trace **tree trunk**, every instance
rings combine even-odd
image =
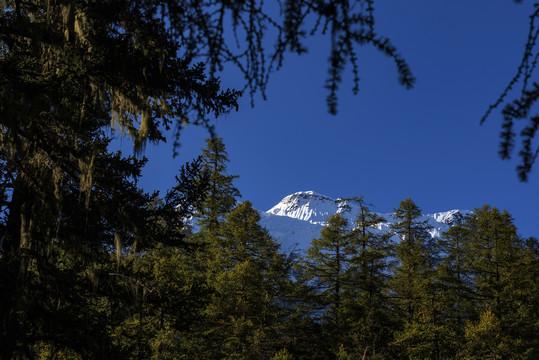
[[[0,360],[8,360],[12,358],[15,351],[20,334],[20,329],[18,329],[18,313],[17,308],[22,305],[23,299],[21,296],[24,286],[28,261],[28,255],[25,251],[29,245],[29,238],[23,235],[23,226],[26,226],[28,193],[23,186],[21,179],[19,176],[16,180],[12,196],[9,207],[9,214],[2,238],[3,242],[2,247],[3,256],[0,260],[0,268],[3,273],[0,276],[1,285],[0,306],[0,322],[1,326],[0,341]]]

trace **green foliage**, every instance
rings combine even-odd
[[[390,285],[392,291],[396,296],[396,305],[402,312],[405,319],[411,320],[416,314],[419,309],[425,306],[431,293],[434,261],[434,255],[429,232],[430,228],[425,220],[420,220],[422,214],[420,209],[410,198],[400,202],[400,207],[395,209],[395,218],[397,222],[392,225],[392,231],[399,237],[400,241],[395,247],[395,255],[398,262],[393,274]]]
[[[402,331],[398,331],[394,334],[395,339],[392,345],[396,347],[403,358],[411,359],[447,359],[452,358],[458,348],[459,344],[454,332],[452,328],[437,319],[434,313],[430,310],[418,310],[411,321],[406,322]]]
[[[155,198],[138,190],[136,182],[145,161],[108,153],[104,128],[112,126],[133,138],[136,152],[142,150],[147,140],[158,142],[164,139],[161,132],[177,120],[192,116],[200,122],[205,122],[209,113],[217,115],[235,106],[239,92],[220,90],[218,80],[204,76],[204,67],[179,56],[179,47],[155,12],[156,4],[148,2],[141,6],[129,1],[37,1],[31,2],[5,1],[1,3],[0,66],[0,153],[2,193],[1,253],[0,358],[5,359],[32,353],[38,344],[45,344],[61,351],[99,359],[105,353],[114,354],[114,343],[107,332],[108,324],[129,313],[126,307],[108,317],[103,305],[124,306],[128,292],[118,290],[133,274],[122,265],[124,255],[151,249],[160,235],[175,243],[182,238],[180,221],[172,221],[170,203],[152,208]],[[110,262],[110,252],[116,252],[114,264]]]
[[[270,73],[280,66],[286,51],[303,53],[306,18],[313,16],[313,31],[330,29],[332,43],[327,83],[329,111],[336,113],[336,96],[346,64],[351,63],[357,92],[358,64],[355,45],[372,45],[395,60],[401,83],[409,88],[415,82],[407,65],[390,42],[375,31],[372,0],[352,2],[286,1],[279,20],[266,14],[262,1],[44,1],[7,1],[0,4],[0,358],[81,358],[216,359],[220,358],[273,359],[382,358],[446,357],[455,346],[454,337],[466,340],[459,352],[469,357],[538,358],[538,248],[536,239],[520,240],[509,215],[488,207],[477,209],[461,228],[446,235],[446,257],[435,273],[426,225],[416,221],[421,211],[408,199],[395,211],[399,222],[393,229],[401,239],[394,251],[399,263],[393,274],[388,266],[388,240],[369,230],[381,220],[358,198],[361,210],[354,231],[337,215],[310,248],[304,271],[310,283],[290,277],[291,259],[280,253],[277,244],[259,224],[259,215],[248,202],[235,205],[239,194],[225,168],[229,159],[221,139],[212,136],[201,158],[181,168],[176,185],[163,197],[144,193],[136,184],[145,161],[108,152],[107,127],[133,138],[135,152],[140,155],[147,141],[165,141],[163,133],[175,124],[177,149],[180,131],[191,122],[211,128],[210,119],[237,107],[238,91],[222,90],[218,79],[192,59],[206,60],[213,75],[230,61],[243,72],[249,93],[264,92]],[[507,110],[506,137],[511,140],[511,119],[527,116],[534,92],[529,93]],[[235,37],[224,31],[227,23],[244,38],[237,52],[227,41]],[[268,26],[278,35],[271,53],[263,49]],[[528,172],[534,160],[525,141],[523,175]],[[192,215],[198,216],[199,232],[184,223]],[[328,310],[320,322],[315,318],[313,309]],[[522,134],[528,140],[536,134],[531,124]],[[398,295],[394,304],[387,303],[388,295]],[[388,275],[392,290],[386,292]],[[394,347],[387,346],[394,334]]]
[[[356,277],[357,285],[362,291],[366,301],[374,303],[379,300],[387,279],[387,271],[389,266],[388,259],[391,250],[389,243],[389,234],[380,234],[375,230],[376,226],[386,221],[379,215],[371,211],[362,198],[350,199],[359,205],[359,213],[355,222],[355,228],[351,231],[351,236],[353,240],[355,251],[352,263],[356,270]]]
[[[474,343],[477,339],[472,341],[470,336],[481,329],[495,328],[503,348],[511,352],[501,357],[519,356],[523,358],[534,358],[539,350],[538,338],[532,334],[537,332],[537,285],[534,279],[538,269],[537,254],[534,250],[534,239],[529,239],[527,244],[518,235],[511,216],[506,212],[486,205],[476,209],[457,230],[463,237],[464,247],[462,275],[466,281],[460,283],[457,292],[468,304],[460,314],[462,321],[467,321],[466,335],[469,348],[485,347]],[[491,350],[495,353],[499,350]]]
[[[390,329],[393,324],[388,320],[389,306],[386,293],[390,249],[388,236],[378,234],[374,228],[385,219],[373,213],[361,198],[346,199],[358,203],[360,210],[353,229],[349,228],[347,220],[341,214],[334,214],[328,218],[328,225],[321,231],[320,238],[313,240],[302,265],[303,274],[312,288],[313,300],[316,305],[312,312],[315,317],[323,311],[322,324],[326,345],[339,358],[355,358],[364,356],[383,356],[391,337]]]
[[[395,325],[388,319],[389,303],[387,294],[388,286],[388,277],[391,263],[389,259],[392,253],[392,248],[389,242],[390,234],[380,234],[376,227],[385,221],[381,216],[373,212],[362,198],[351,198],[360,208],[355,223],[355,228],[349,233],[353,240],[354,255],[351,262],[353,270],[353,281],[356,291],[352,302],[349,306],[349,316],[353,319],[349,328],[351,340],[348,351],[353,357],[383,355],[391,338],[391,329]]]
[[[294,359],[292,355],[290,354],[286,348],[283,348],[276,353],[274,357],[271,358],[271,360],[292,360]]]
[[[211,254],[207,264],[208,274],[207,282],[212,291],[208,306],[204,309],[205,323],[201,329],[207,354],[204,358],[216,359],[225,357],[243,359],[267,357],[279,348],[281,323],[288,311],[283,306],[284,297],[290,289],[288,272],[290,267],[285,256],[279,253],[279,246],[259,224],[260,216],[249,202],[243,202],[230,212],[221,226],[222,234],[218,242],[211,243],[208,250]]]
[[[529,30],[521,61],[514,76],[493,104],[491,104],[481,119],[481,124],[490,116],[491,112],[503,104],[501,114],[503,118],[500,134],[499,156],[503,159],[510,159],[515,146],[515,139],[518,135],[521,139],[518,155],[522,159],[516,168],[517,174],[521,181],[527,181],[537,157],[537,151],[534,147],[533,142],[539,126],[539,117],[532,113],[535,105],[539,98],[539,87],[536,82],[532,81],[537,73],[534,58],[537,51],[537,32],[536,23],[539,17],[539,12],[536,7],[529,17]],[[516,99],[507,100],[508,96],[516,90]],[[520,130],[515,130],[520,124],[524,124]],[[519,3],[523,0],[514,0],[515,3]],[[536,1],[535,6],[539,5]]]
[[[504,334],[500,322],[494,313],[488,309],[481,313],[478,323],[470,323],[466,326],[465,333],[466,342],[465,349],[466,359],[515,359],[519,357],[512,354],[510,349],[511,347],[510,340]]]
[[[351,270],[350,263],[353,252],[352,245],[352,240],[348,233],[348,222],[344,217],[338,214],[334,214],[329,217],[327,221],[327,226],[323,228],[318,239],[313,239],[310,246],[307,250],[306,260],[304,266],[306,275],[313,280],[319,298],[322,304],[331,306],[328,314],[335,322],[339,323],[339,314],[341,310],[342,298],[347,296],[347,294],[350,290]]]
[[[234,187],[233,182],[238,176],[236,175],[229,175],[227,172],[227,166],[229,161],[225,146],[221,138],[216,137],[206,140],[207,147],[203,149],[202,162],[202,170],[209,174],[208,181],[207,194],[201,210],[197,216],[199,225],[202,231],[208,233],[212,236],[217,236],[219,233],[219,228],[225,217],[234,207],[236,203],[236,199],[241,196],[238,189]]]

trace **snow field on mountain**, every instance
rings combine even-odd
[[[319,237],[320,232],[325,225],[328,217],[335,213],[339,213],[347,219],[352,227],[359,212],[359,208],[355,203],[339,198],[335,199],[310,191],[303,191],[286,196],[276,205],[267,211],[261,213],[261,223],[281,244],[283,251],[288,252],[294,251],[303,252],[309,247],[312,239]],[[458,209],[430,214],[424,214],[420,220],[426,220],[433,227],[429,234],[433,237],[438,237],[452,226],[460,223],[471,211]],[[389,231],[391,225],[395,220],[392,213],[378,214],[385,218],[386,222],[378,224],[377,230],[384,233]]]

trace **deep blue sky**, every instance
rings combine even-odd
[[[255,97],[255,107],[251,108],[248,96],[242,99],[239,111],[217,120],[216,133],[224,139],[230,158],[230,173],[241,175],[236,184],[243,196],[261,210],[267,210],[288,194],[303,190],[312,190],[335,198],[361,195],[380,212],[390,211],[409,196],[427,213],[457,208],[472,209],[486,203],[510,211],[521,234],[539,236],[539,163],[527,183],[520,183],[514,171],[518,159],[503,162],[497,155],[501,116],[497,110],[482,127],[479,121],[487,107],[495,100],[514,74],[521,58],[528,29],[528,20],[533,4],[515,5],[512,0],[452,1],[415,0],[399,1],[378,0],[376,5],[377,32],[389,37],[409,63],[417,79],[415,89],[407,90],[398,84],[395,68],[391,60],[375,50],[366,47],[359,49],[360,77],[360,93],[354,97],[351,81],[345,81],[339,93],[338,116],[328,115],[325,99],[327,93],[323,86],[326,75],[329,38],[316,37],[308,43],[309,54],[300,57],[292,55],[286,59],[284,67],[270,79],[267,102]],[[174,183],[174,177],[180,165],[196,156],[204,145],[205,130],[193,128],[183,132],[180,156],[173,159],[171,145],[148,146],[146,153],[150,160],[141,183],[148,190],[165,190]],[[233,73],[223,74],[222,80],[225,87],[240,86],[241,80]]]

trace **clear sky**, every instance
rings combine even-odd
[[[304,190],[311,190],[334,198],[361,195],[380,212],[388,212],[409,196],[427,213],[456,209],[472,209],[486,203],[510,211],[522,235],[539,237],[539,163],[535,168],[528,183],[520,183],[514,170],[518,159],[503,162],[497,155],[501,117],[497,110],[482,127],[478,123],[486,109],[497,97],[515,73],[523,52],[528,29],[528,16],[533,8],[531,0],[517,6],[512,0],[465,0],[443,1],[421,0],[377,0],[375,13],[377,32],[390,38],[408,62],[418,82],[412,90],[407,90],[398,84],[396,70],[391,60],[370,47],[359,48],[360,78],[360,93],[353,96],[350,72],[341,87],[337,117],[328,114],[325,99],[327,92],[323,87],[326,76],[329,38],[317,37],[308,42],[309,54],[302,56],[290,55],[285,61],[284,67],[271,78],[265,102],[258,96],[253,109],[247,96],[241,100],[240,109],[216,121],[217,135],[224,138],[231,161],[228,172],[241,176],[236,183],[245,200],[250,200],[256,208],[266,211],[288,194]],[[208,134],[203,130],[194,128],[183,132],[179,157],[172,158],[171,145],[148,146],[146,155],[150,160],[141,182],[146,189],[164,191],[172,185],[179,166],[199,153]],[[232,72],[222,76],[223,87],[238,87],[242,81]]]

